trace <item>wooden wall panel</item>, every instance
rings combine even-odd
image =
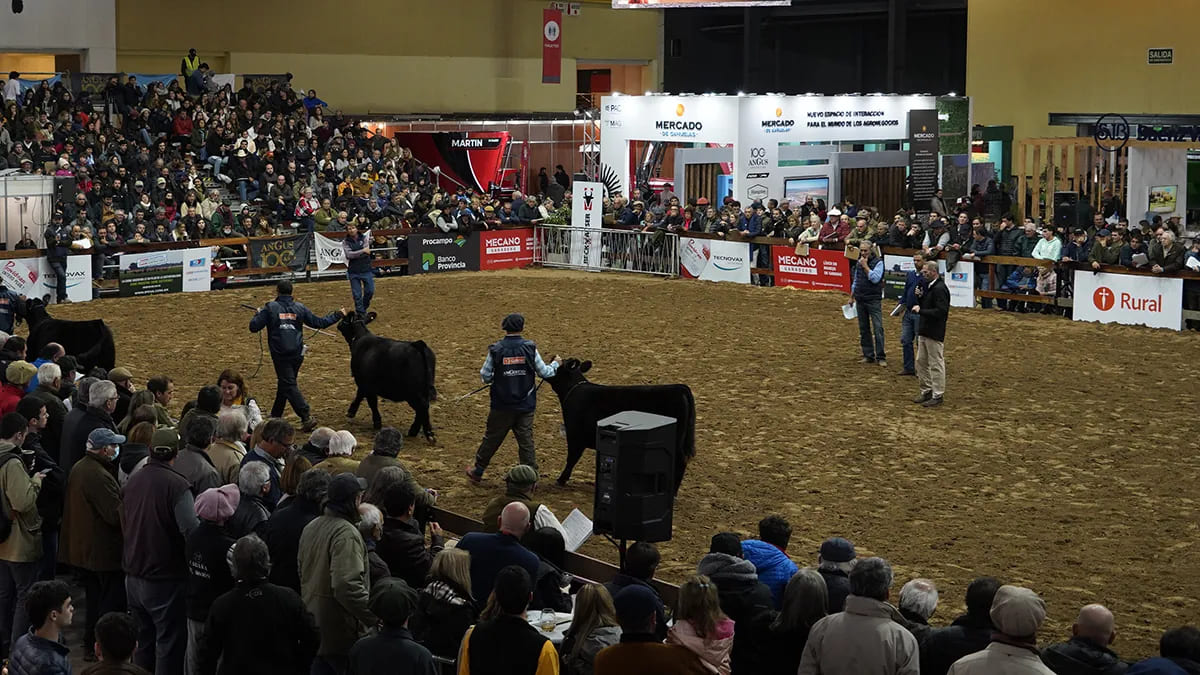
[[[900,209],[904,201],[905,167],[887,167],[885,168],[865,168],[845,169],[841,170],[841,180],[840,191],[843,198],[849,195],[857,205],[876,207],[884,218],[890,220],[891,216]]]

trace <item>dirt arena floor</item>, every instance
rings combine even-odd
[[[441,506],[478,517],[484,504],[503,487],[502,472],[517,461],[515,441],[506,441],[481,487],[470,486],[462,475],[481,437],[488,404],[486,391],[455,405],[450,401],[480,385],[477,372],[506,312],[522,311],[543,355],[592,359],[592,380],[603,383],[688,383],[696,396],[697,451],[676,504],[674,540],[663,544],[661,576],[678,582],[694,569],[712,534],[725,529],[754,535],[758,519],[771,512],[786,515],[795,529],[789,553],[802,564],[815,564],[819,542],[835,534],[854,540],[860,555],[883,555],[895,565],[897,585],[917,575],[935,580],[943,595],[933,623],[946,624],[961,611],[968,580],[987,573],[1043,593],[1050,615],[1042,639],[1063,640],[1080,605],[1103,602],[1116,612],[1122,656],[1150,655],[1165,627],[1200,622],[1197,492],[1200,389],[1192,365],[1200,361],[1200,335],[1142,328],[1083,324],[1047,316],[952,310],[946,346],[949,379],[946,406],[928,411],[910,403],[918,384],[895,375],[901,365],[898,319],[887,318],[889,368],[860,365],[856,324],[840,318],[842,295],[624,276],[534,270],[388,278],[377,285],[375,333],[400,339],[423,339],[436,350],[439,400],[432,409],[438,445],[412,440],[401,455],[424,485],[441,490]],[[52,309],[55,317],[108,319],[117,338],[118,360],[140,379],[162,372],[176,378],[178,406],[227,366],[252,374],[260,360],[260,342],[246,327],[251,314],[238,303],[260,305],[273,295],[267,286],[210,293],[107,300]],[[365,454],[373,434],[366,405],[349,423],[344,416],[353,392],[344,340],[317,336],[301,375],[301,385],[321,422],[354,431]],[[563,518],[574,506],[591,513],[594,454],[588,451],[567,489],[552,487],[565,456],[558,401],[543,387],[535,428],[544,485],[539,495]],[[298,284],[297,297],[319,314],[352,303],[347,283]],[[268,357],[249,387],[265,409],[271,405],[275,381]],[[406,429],[413,417],[406,404],[384,403],[384,422]],[[582,551],[614,562],[617,554],[604,539],[592,538]]]

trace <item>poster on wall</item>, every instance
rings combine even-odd
[[[257,268],[287,267],[296,271],[303,271],[309,262],[311,238],[306,234],[296,234],[282,237],[253,237],[249,239],[249,253],[251,266]]]
[[[414,274],[456,271],[478,271],[480,267],[480,246],[469,237],[461,234],[438,233],[436,234],[417,234],[408,236],[409,250],[409,273]]]
[[[562,11],[557,9],[543,9],[542,52],[542,84],[557,84],[561,83],[562,31]]]
[[[1173,213],[1177,210],[1177,185],[1165,185],[1161,186],[1151,186],[1149,200],[1149,211],[1156,214]]]
[[[41,258],[6,259],[0,267],[0,282],[10,290],[20,295],[24,295],[28,297],[36,297],[39,293],[39,281],[41,274]]]
[[[750,243],[680,237],[680,273],[684,278],[711,281],[726,281],[744,284],[750,284]]]
[[[572,266],[590,269],[599,269],[601,257],[602,204],[604,188],[603,183],[576,181],[573,183],[572,226],[570,248]]]
[[[533,261],[534,234],[532,228],[485,231],[480,232],[480,270],[490,270],[523,267],[529,266]]]
[[[973,308],[975,304],[975,264],[968,261],[959,261],[953,269],[947,272],[945,260],[938,260],[939,271],[951,294],[951,307]],[[914,262],[911,256],[884,255],[885,271],[885,297],[899,300],[902,296],[908,272],[914,270]]]
[[[843,251],[833,250],[810,249],[808,257],[796,255],[793,247],[785,246],[772,246],[772,256],[775,273],[775,286],[788,286],[812,290],[831,290],[849,293],[851,285],[850,268]]]
[[[938,121],[936,108],[928,110],[909,110],[908,115],[909,137],[909,155],[908,159],[911,197],[913,206],[920,218],[927,216],[931,200],[938,186]]]
[[[1168,328],[1174,330],[1182,330],[1183,279],[1178,279],[1103,273],[1076,273],[1073,315],[1074,320]]]

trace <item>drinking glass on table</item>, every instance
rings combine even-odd
[[[556,615],[554,610],[550,608],[546,608],[541,611],[539,626],[543,632],[553,632],[556,626]]]

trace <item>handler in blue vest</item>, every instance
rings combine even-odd
[[[357,313],[361,315],[366,313],[374,294],[375,286],[375,280],[371,267],[371,256],[370,241],[358,228],[357,224],[352,221],[346,226],[346,235],[342,244],[347,267],[347,277],[349,281]]]
[[[536,375],[546,379],[554,376],[562,360],[556,355],[550,364],[545,363],[533,342],[522,337],[524,319],[521,314],[508,314],[501,323],[506,336],[489,347],[487,358],[480,372],[482,382],[491,385],[491,407],[483,439],[477,451],[474,466],[466,469],[466,474],[471,481],[478,483],[495,453],[511,429],[518,442],[520,463],[537,469],[532,429],[536,402]]]

